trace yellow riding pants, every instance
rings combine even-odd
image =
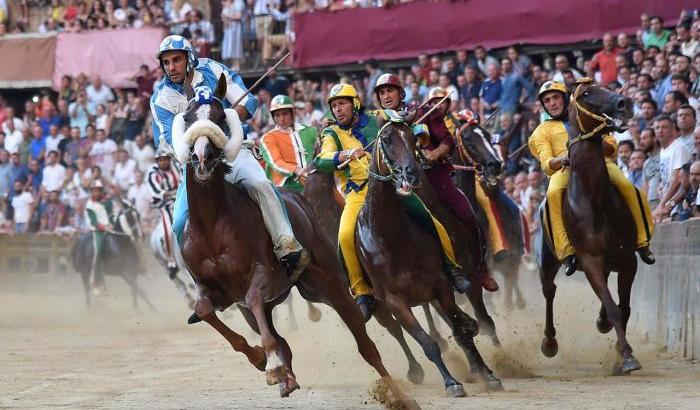
[[[368,188],[364,187],[360,192],[351,191],[345,198],[345,206],[341,215],[338,237],[338,241],[342,260],[349,279],[352,294],[356,297],[363,295],[368,295],[373,292],[365,279],[361,265],[356,253],[355,242],[355,230],[357,219],[365,200]],[[422,225],[436,233],[442,248],[444,262],[452,267],[460,267],[456,262],[453,248],[449,236],[444,227],[428,210],[416,194],[412,194],[403,201],[407,212]]]
[[[632,183],[626,178],[618,166],[612,162],[606,161],[607,168],[611,183],[616,187],[627,204],[633,217],[637,231],[637,248],[648,246],[654,231],[654,225],[645,193],[636,189]],[[563,220],[562,209],[562,203],[569,180],[569,169],[558,171],[551,176],[547,193],[547,204],[546,223],[549,227],[554,244],[556,255],[560,261],[576,253],[567,235]]]
[[[505,242],[503,236],[502,228],[498,222],[493,211],[491,201],[483,190],[481,184],[477,181],[475,181],[475,189],[477,201],[485,214],[488,222],[488,237],[491,250],[494,255],[501,251],[505,250]]]

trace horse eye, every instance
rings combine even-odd
[[[590,94],[589,93],[588,91],[584,91],[583,96],[587,96],[586,97]]]

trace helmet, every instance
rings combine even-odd
[[[551,91],[558,91],[562,93],[566,96],[568,95],[568,91],[564,83],[552,81],[546,81],[540,88],[537,98],[541,100],[544,94]]]
[[[359,112],[361,108],[361,102],[355,87],[349,84],[340,83],[333,86],[330,91],[329,95],[326,102],[330,105],[333,100],[339,98],[343,97],[352,99],[353,103],[354,111]]]
[[[290,97],[285,95],[280,94],[271,99],[269,110],[271,114],[275,111],[283,109],[294,109],[294,103]]]
[[[160,158],[166,157],[169,158],[172,152],[172,151],[166,148],[164,143],[161,142],[158,147],[154,155],[154,159],[157,160]]]
[[[100,179],[96,179],[90,186],[90,190],[97,189],[104,189],[104,186],[101,180]]]
[[[468,109],[463,109],[456,114],[457,119],[458,119],[463,122],[472,125],[478,125],[479,123],[478,114],[474,113],[472,110]]]
[[[158,61],[165,52],[177,50],[184,51],[187,55],[188,66],[186,71],[189,71],[196,67],[198,63],[197,55],[195,50],[189,41],[185,38],[179,35],[171,35],[162,40],[156,57]]]
[[[448,95],[447,91],[444,88],[437,86],[430,90],[430,91],[426,99],[426,102],[434,99],[441,99],[447,96]]]
[[[374,88],[374,92],[378,97],[378,92],[380,87],[387,86],[392,86],[397,87],[400,91],[400,97],[402,101],[405,97],[405,91],[402,85],[400,80],[397,75],[390,73],[385,73],[380,76],[377,80]]]

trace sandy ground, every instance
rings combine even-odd
[[[159,310],[133,310],[125,285],[118,279],[107,280],[108,294],[100,298],[89,311],[84,304],[82,288],[77,276],[0,275],[0,408],[255,409],[371,409],[383,407],[369,395],[369,385],[378,377],[361,359],[349,334],[333,313],[323,307],[323,319],[317,324],[305,318],[305,308],[297,294],[294,303],[297,324],[290,321],[287,305],[276,309],[276,323],[295,353],[295,370],[302,388],[289,398],[279,399],[277,387],[265,385],[264,375],[253,368],[206,324],[185,325],[189,311],[167,278],[156,271],[142,278],[142,285]],[[525,272],[520,281],[529,298],[526,310],[504,313],[500,296],[495,296],[493,312],[504,347],[495,349],[484,336],[477,339],[479,348],[506,388],[506,392],[486,393],[479,383],[464,384],[469,397],[458,399],[445,398],[439,373],[413,341],[409,342],[426,372],[425,384],[415,387],[405,380],[406,362],[397,344],[375,322],[369,325],[370,334],[378,345],[389,371],[397,377],[401,386],[425,409],[579,408],[584,409],[697,409],[700,395],[700,365],[680,360],[645,344],[632,328],[630,340],[644,369],[626,377],[608,376],[614,359],[612,334],[599,335],[594,325],[598,307],[594,294],[582,281],[561,277],[555,313],[560,347],[559,357],[547,360],[539,351],[545,312],[535,273]],[[444,355],[453,374],[462,381],[469,378],[465,360],[451,339],[449,351]],[[244,325],[239,312],[226,313],[225,321],[256,345],[260,340]]]

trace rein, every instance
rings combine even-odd
[[[479,176],[483,175],[485,171],[484,166],[473,159],[469,154],[464,146],[461,136],[463,130],[467,128],[470,124],[465,122],[458,130],[458,131],[454,137],[458,148],[458,153],[460,158],[462,162],[470,165],[453,165],[454,169],[462,171],[472,171],[476,172]]]
[[[585,132],[581,119],[580,113],[583,113],[593,120],[600,123],[592,130],[582,135],[580,135],[568,141],[568,148],[569,148],[576,143],[593,137],[603,130],[613,125],[613,119],[606,114],[599,115],[592,112],[587,109],[578,101],[583,84],[579,84],[576,89],[572,98],[572,102],[574,103],[576,110],[576,117],[579,129],[581,132]]]
[[[373,154],[378,164],[383,164],[389,169],[389,175],[382,175],[380,167],[378,166],[379,173],[372,172],[371,168],[367,170],[369,176],[383,182],[393,181],[396,182],[396,179],[393,165],[384,152],[383,145],[381,142],[381,134],[388,125],[392,124],[392,121],[387,121],[380,129],[374,142],[368,145],[375,145]]]

